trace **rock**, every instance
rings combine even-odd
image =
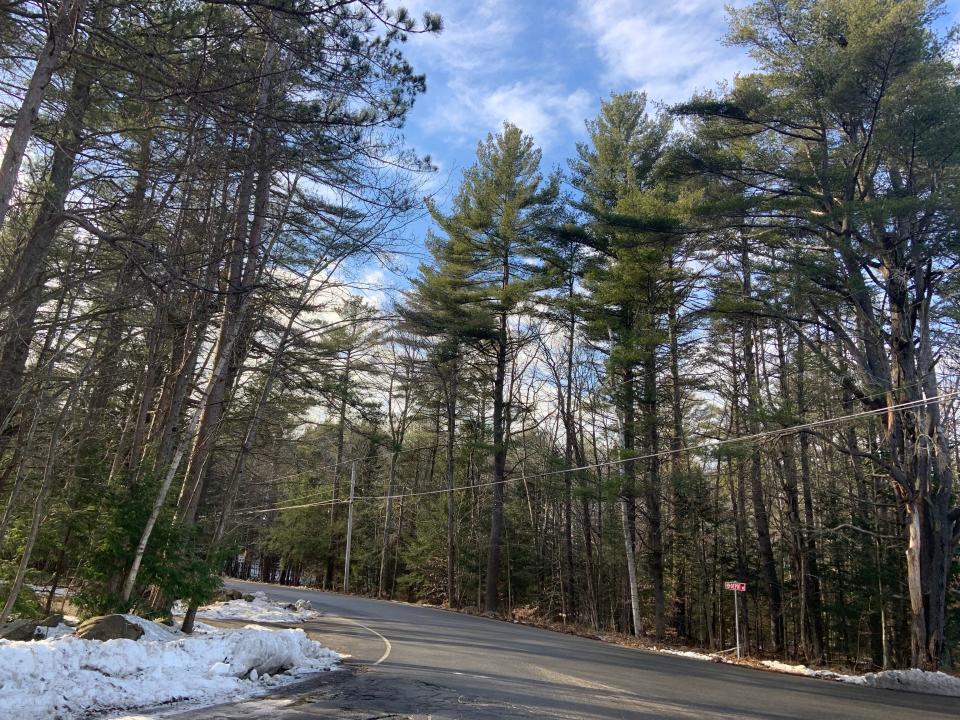
[[[143,628],[129,621],[121,615],[116,614],[90,618],[79,625],[76,632],[76,637],[83,639],[97,640],[124,639],[138,640],[144,633]]]
[[[242,599],[244,594],[240,591],[235,589],[229,589],[225,588],[218,591],[214,597],[214,601],[219,602],[227,602]]]
[[[45,618],[40,622],[38,624],[39,627],[56,627],[64,621],[64,616],[61,614],[54,614]]]
[[[254,595],[250,594],[242,594],[242,599],[247,602],[253,602],[255,598]]]
[[[27,641],[32,639],[35,635],[38,624],[36,620],[15,619],[0,625],[0,639],[15,641]]]
[[[288,610],[295,611],[299,609],[294,603],[288,603],[283,606],[283,608]]]

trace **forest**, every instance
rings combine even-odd
[[[86,614],[129,611],[164,617],[176,598],[186,601],[185,632],[226,575],[377,596],[717,650],[734,645],[734,596],[723,583],[738,580],[740,642],[754,655],[855,668],[960,668],[960,509],[953,489],[960,460],[960,83],[956,39],[937,0],[759,0],[730,12],[727,42],[748,50],[756,69],[668,107],[638,89],[604,97],[564,167],[546,167],[536,139],[509,122],[480,140],[448,203],[428,191],[435,164],[405,141],[403,123],[428,82],[403,54],[409,36],[443,33],[443,19],[378,0],[0,0],[0,621],[50,610],[58,588],[66,587]],[[363,280],[372,267],[408,275],[400,292],[381,293]]]

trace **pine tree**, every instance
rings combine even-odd
[[[734,13],[730,41],[750,49],[760,71],[740,77],[725,97],[702,96],[677,109],[700,120],[700,131],[686,149],[691,171],[714,177],[730,195],[708,207],[714,223],[739,224],[767,255],[787,248],[813,317],[800,320],[776,305],[762,310],[777,315],[863,407],[884,412],[881,451],[870,456],[888,474],[906,517],[906,563],[909,588],[913,665],[936,669],[944,652],[947,583],[960,534],[960,516],[953,499],[955,478],[937,368],[939,351],[933,330],[938,321],[937,299],[944,292],[945,268],[958,260],[953,181],[958,171],[955,149],[960,133],[960,76],[944,45],[931,28],[941,3],[924,0],[821,0],[784,4],[775,0],[760,0]],[[821,327],[839,340],[834,346],[816,342]],[[903,403],[918,403],[917,408],[897,409]]]
[[[574,182],[585,195],[581,205],[588,218],[589,241],[598,254],[585,280],[591,292],[587,323],[591,335],[608,346],[609,390],[619,414],[621,449],[621,496],[625,547],[635,634],[640,632],[640,609],[636,562],[637,541],[636,518],[636,453],[648,456],[641,488],[647,522],[646,550],[654,597],[655,636],[660,639],[665,633],[665,602],[661,470],[660,465],[659,350],[667,341],[668,284],[673,283],[671,263],[675,240],[670,234],[673,221],[668,215],[670,198],[662,192],[657,166],[666,146],[671,121],[666,117],[650,118],[646,112],[646,97],[640,93],[616,95],[602,105],[599,117],[588,125],[591,145],[579,145]]]
[[[404,294],[405,303],[398,308],[404,327],[423,340],[427,347],[428,361],[442,393],[446,427],[444,472],[446,485],[446,592],[448,605],[458,605],[455,577],[456,553],[455,500],[455,450],[458,403],[463,362],[462,355],[468,346],[486,341],[493,335],[489,314],[477,303],[469,281],[470,266],[464,262],[467,258],[457,258],[453,244],[431,233],[426,241],[434,263],[420,265],[419,276],[412,280],[412,289]]]
[[[500,134],[488,136],[477,148],[477,162],[466,171],[451,213],[445,214],[431,205],[431,215],[446,237],[450,255],[459,266],[465,282],[465,304],[472,306],[471,312],[486,315],[481,324],[489,329],[484,339],[470,345],[490,363],[493,375],[492,406],[493,486],[485,597],[486,612],[496,612],[499,601],[499,582],[504,523],[504,497],[507,478],[506,461],[513,415],[511,390],[507,383],[509,366],[525,339],[510,324],[524,313],[537,285],[537,274],[529,261],[537,256],[545,235],[556,222],[560,180],[555,176],[545,179],[540,172],[541,152],[520,129],[508,123]]]

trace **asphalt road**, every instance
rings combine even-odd
[[[195,711],[177,717],[215,720],[266,718],[285,720],[340,718],[352,720],[504,720],[516,718],[614,719],[631,718],[814,718],[818,720],[904,718],[919,720],[960,717],[959,699],[872,689],[651,653],[543,630],[439,610],[314,591],[231,581],[226,584],[249,592],[264,590],[271,599],[289,601],[307,597],[325,616],[304,626],[312,637],[351,657],[344,671],[329,673],[285,691],[281,696]]]

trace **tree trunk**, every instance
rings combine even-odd
[[[144,554],[156,523],[161,513],[171,486],[188,447],[197,430],[204,406],[211,389],[209,383],[194,413],[189,425],[184,432],[169,464],[165,471],[164,477],[156,496],[150,513],[142,531],[132,562],[125,579],[121,593],[122,602],[128,601],[134,588]]]
[[[889,268],[887,289],[890,316],[891,356],[884,438],[895,488],[900,496],[906,518],[907,546],[906,550],[907,580],[911,610],[911,657],[913,666],[928,670],[937,670],[943,657],[946,619],[946,586],[960,534],[960,513],[951,509],[954,476],[948,440],[943,425],[935,357],[930,334],[930,298],[925,289],[927,280],[919,266],[915,280],[917,300],[912,301],[906,272],[899,268]],[[899,410],[892,406],[907,402],[918,403],[915,407]]]
[[[449,606],[455,608],[460,605],[455,583],[456,538],[454,490],[455,482],[454,468],[455,454],[456,409],[458,397],[459,360],[455,357],[452,364],[449,380],[446,384],[446,430],[445,475],[447,494],[447,516],[446,520],[447,540],[447,565],[446,572],[447,598]]]
[[[633,634],[638,637],[641,631],[639,591],[636,564],[636,500],[635,463],[633,459],[635,448],[634,374],[630,367],[622,372],[622,384],[617,396],[620,415],[620,426],[622,461],[619,466],[621,483],[620,493],[625,555],[629,586],[629,594]]]
[[[386,566],[388,554],[392,538],[392,529],[391,524],[392,516],[393,496],[395,492],[398,453],[401,448],[395,447],[391,454],[389,466],[384,518],[384,527],[380,559],[377,596],[384,597]]]
[[[784,633],[780,583],[777,573],[776,562],[770,538],[769,523],[761,471],[761,455],[759,446],[754,443],[750,461],[750,478],[751,494],[761,567],[766,584],[771,641],[770,651],[776,653],[783,649]],[[748,312],[743,323],[743,363],[746,380],[747,400],[747,426],[749,435],[755,435],[759,430],[759,389],[757,381],[757,368],[754,350],[754,320]],[[751,277],[752,272],[748,248],[745,239],[741,255],[743,276],[743,296],[748,302],[752,300]]]
[[[210,379],[208,397],[190,456],[178,505],[178,512],[183,523],[190,526],[193,522],[204,487],[208,460],[213,449],[225,410],[232,377],[231,368],[238,368],[241,364],[233,355],[244,330],[254,284],[267,260],[260,253],[272,180],[271,161],[266,132],[266,116],[273,94],[277,53],[276,41],[269,39],[265,46],[245,168],[241,177],[230,259],[228,282],[213,374]],[[252,200],[253,220],[248,217]]]
[[[564,558],[565,562],[564,591],[568,612],[572,621],[577,615],[577,607],[574,577],[574,557],[572,523],[573,519],[572,483],[573,479],[572,467],[575,441],[572,411],[573,379],[573,359],[575,338],[576,316],[571,309],[567,334],[566,357],[566,385],[562,411],[565,418],[564,426],[565,434],[564,463],[564,501]],[[573,294],[572,279],[568,286],[568,300],[572,300]]]
[[[675,280],[671,276],[667,322],[669,359],[671,386],[670,403],[673,428],[670,440],[670,462],[671,484],[674,500],[675,522],[681,520],[676,514],[683,511],[677,508],[689,508],[686,485],[683,450],[685,443],[682,382],[680,368],[680,322],[678,316],[678,310],[680,299]],[[674,624],[681,639],[689,633],[689,616],[685,583],[684,565],[681,565],[680,578],[674,593]],[[675,273],[673,257],[670,261],[670,272]]]
[[[22,161],[28,144],[34,133],[45,92],[64,50],[86,4],[86,0],[62,0],[55,18],[49,29],[46,42],[38,56],[25,96],[18,111],[13,128],[8,138],[3,158],[0,162],[0,228],[2,228],[11,203]]]
[[[328,532],[327,544],[328,548],[323,583],[323,587],[328,590],[334,588],[335,561],[338,547],[335,527],[338,516],[340,481],[340,471],[343,461],[346,425],[347,399],[347,390],[350,380],[352,348],[347,348],[343,372],[341,376],[336,449],[336,464],[334,470],[332,501],[329,513]]]
[[[77,155],[82,145],[83,122],[91,102],[92,75],[80,65],[76,70],[58,133],[59,141],[54,144],[50,173],[45,184],[40,207],[12,269],[5,275],[0,293],[0,303],[6,306],[6,320],[0,340],[0,424],[6,424],[9,415],[15,411],[22,387],[25,366],[35,330],[34,321],[43,298],[45,261],[63,220],[64,204],[70,189]],[[93,43],[89,41],[85,52],[91,52]]]
[[[811,654],[810,660],[822,664],[825,660],[825,635],[823,622],[819,562],[815,538],[815,517],[813,503],[809,434],[802,431],[799,435],[800,457],[800,474],[801,490],[804,502],[804,524],[802,540],[803,544],[803,600],[806,619],[809,624],[808,631]],[[796,357],[797,377],[796,390],[798,415],[801,421],[806,421],[807,417],[805,349],[802,342],[798,342]]]
[[[507,315],[502,313],[499,320],[499,329],[496,351],[495,381],[493,391],[493,443],[494,479],[485,594],[485,612],[494,613],[498,610],[499,598],[498,589],[504,520],[504,508],[507,443],[505,413],[509,413],[509,404],[505,396],[505,383],[507,364]]]
[[[89,361],[74,380],[69,394],[59,412],[51,432],[40,486],[37,493],[33,508],[31,523],[15,576],[10,586],[8,597],[0,613],[0,624],[6,622],[21,591],[28,569],[44,512],[46,499],[50,490],[57,464],[57,460],[63,426],[68,415],[73,409],[73,404],[83,380],[89,368]]]
[[[665,603],[662,516],[660,492],[659,421],[658,412],[656,355],[655,344],[646,349],[644,361],[644,384],[643,419],[645,442],[644,450],[648,457],[648,467],[645,494],[648,534],[647,539],[649,564],[654,600],[654,627],[655,637],[658,642],[663,639],[665,631]],[[651,336],[651,345],[655,328],[651,327],[649,331]]]

